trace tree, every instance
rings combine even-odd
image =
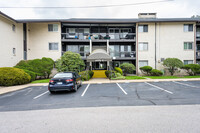
[[[125,76],[127,75],[125,74],[132,73],[136,70],[136,69],[134,65],[130,63],[124,63],[120,65],[120,67],[122,70]]]
[[[56,62],[56,67],[59,72],[63,72],[67,71],[78,72],[76,73],[83,71],[85,68],[85,64],[83,60],[81,58],[80,54],[71,52],[72,51],[68,51],[66,52],[65,52],[63,56],[59,59]]]
[[[168,69],[171,74],[172,77],[176,71],[176,69],[177,71],[179,67],[180,69],[183,65],[183,62],[180,60],[176,58],[168,58],[164,60],[163,65],[168,68]]]

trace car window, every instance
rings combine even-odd
[[[65,78],[69,77],[72,78],[72,73],[59,73],[55,75],[54,78]]]

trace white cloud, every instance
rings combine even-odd
[[[200,1],[198,0],[176,0],[172,2],[167,2],[152,4],[144,5],[117,7],[107,8],[101,8],[79,9],[0,9],[3,12],[14,18],[18,19],[45,18],[137,18],[138,13],[143,12],[156,12],[158,15],[158,17],[190,17],[194,15],[200,14],[200,11],[198,6],[200,5]],[[130,0],[122,0],[124,1],[118,0],[82,0],[38,0],[30,1],[24,0],[0,0],[0,5],[3,6],[78,6],[99,5],[122,4],[130,3]],[[158,1],[156,0],[131,0],[131,3],[137,3],[153,1]]]

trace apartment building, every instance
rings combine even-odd
[[[0,67],[9,66],[13,66],[21,60],[27,60],[45,57],[49,57],[55,60],[61,57],[64,52],[69,51],[79,53],[85,62],[87,69],[98,70],[104,70],[112,68],[126,62],[133,63],[137,69],[136,73],[139,74],[139,67],[148,65],[161,70],[163,69],[162,63],[164,59],[171,57],[172,58],[180,58],[185,64],[196,63],[200,63],[200,19],[192,18],[157,18],[155,13],[140,13],[137,19],[41,19],[15,20],[0,11],[0,26],[2,30],[0,30],[0,47],[1,45],[0,54]]]

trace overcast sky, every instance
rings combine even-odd
[[[156,12],[158,18],[172,18],[176,17],[181,18],[190,17],[193,15],[200,15],[200,0],[174,0],[174,1],[158,3],[142,5],[138,5],[119,7],[108,7],[100,8],[78,9],[11,9],[6,9],[0,8],[0,11],[16,19],[30,19],[41,18],[45,19],[56,18],[66,18],[64,19],[71,18],[137,18],[138,13],[151,12]],[[24,6],[67,6],[91,6],[112,5],[121,4],[136,3],[147,2],[158,1],[160,0],[30,0],[0,0],[0,7],[11,6],[19,6],[17,7]]]

